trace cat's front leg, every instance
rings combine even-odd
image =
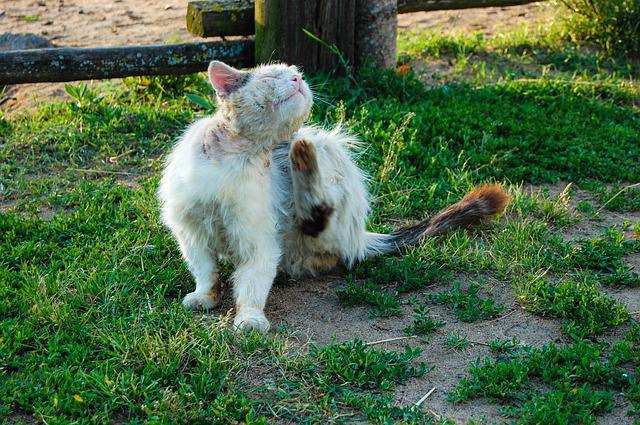
[[[194,278],[196,285],[195,290],[184,297],[182,304],[187,308],[194,310],[208,310],[213,308],[219,303],[221,292],[221,287],[214,253],[208,248],[208,240],[200,235],[205,234],[205,232],[189,232],[183,225],[183,228],[174,232],[182,253]]]
[[[273,255],[260,255],[259,253],[258,258],[253,258],[239,266],[236,270],[233,276],[234,286],[234,296],[236,303],[236,315],[234,319],[234,324],[238,329],[246,331],[255,330],[262,332],[268,332],[270,325],[264,313],[264,308],[274,279],[276,275],[278,260],[273,258]]]
[[[259,198],[257,194],[250,202],[245,202],[244,209],[236,211],[227,232],[231,237],[229,241],[235,250],[236,268],[232,276],[236,313],[234,323],[237,328],[243,330],[257,330],[261,332],[267,332],[270,326],[264,314],[264,308],[273,282],[276,276],[277,270],[281,256],[281,249],[276,230],[275,221],[271,214],[268,200]]]

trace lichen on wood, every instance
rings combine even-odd
[[[188,31],[195,35],[203,37],[242,35],[253,35],[255,31],[254,26],[254,5],[252,0],[210,0],[208,1],[191,1],[188,3],[186,19]]]
[[[185,74],[206,70],[209,62],[215,58],[239,67],[249,67],[254,65],[254,42],[250,40],[232,40],[168,45],[134,46],[111,48],[54,48],[0,52],[0,85],[39,82],[49,82],[112,78],[142,75]]]

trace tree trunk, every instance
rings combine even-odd
[[[359,67],[367,63],[377,67],[390,68],[395,67],[396,59],[397,17],[397,0],[357,0],[357,14],[356,41],[357,63]]]
[[[264,63],[275,60],[301,66],[310,71],[329,71],[339,68],[340,62],[337,55],[324,45],[303,32],[304,28],[328,45],[335,45],[345,59],[351,62],[355,59],[355,38],[356,4],[354,0],[255,0],[256,63]]]

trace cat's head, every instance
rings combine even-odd
[[[281,141],[289,139],[293,133],[299,129],[308,117],[312,106],[312,93],[297,67],[280,64],[262,65],[250,71],[242,71],[218,61],[212,61],[207,71],[211,83],[217,94],[218,108],[223,115],[240,134],[252,140],[259,138]]]

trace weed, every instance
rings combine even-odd
[[[386,351],[368,347],[361,341],[356,340],[343,344],[332,344],[322,347],[312,347],[308,361],[313,365],[310,374],[319,385],[329,385],[352,386],[356,388],[365,388],[385,390],[391,389],[391,383],[402,383],[411,377],[420,376],[425,372],[425,364],[420,364],[417,368],[410,366],[410,362],[420,355],[420,348],[411,349],[408,345],[403,352]]]
[[[640,18],[640,0],[619,0],[615,1],[605,0],[592,0],[588,1],[570,0],[559,0],[571,13],[566,22],[567,28],[574,37],[594,42],[613,53],[632,54],[636,55],[640,54],[640,29],[638,25]]]
[[[191,102],[199,106],[204,109],[204,111],[210,114],[214,113],[216,109],[216,103],[215,99],[213,99],[211,95],[208,95],[200,93],[187,93],[186,96]]]
[[[25,22],[30,23],[32,22],[36,22],[40,20],[40,16],[38,15],[24,15],[20,18]]]
[[[386,351],[368,347],[361,341],[355,340],[351,342],[339,344],[332,343],[322,347],[312,346],[308,356],[299,356],[291,361],[285,361],[286,367],[285,376],[270,388],[266,388],[266,400],[270,409],[280,417],[285,417],[299,421],[303,418],[310,422],[324,422],[334,417],[337,406],[346,406],[353,411],[347,415],[356,419],[364,415],[368,420],[381,423],[392,422],[403,419],[410,423],[423,423],[427,419],[418,411],[410,407],[404,408],[393,404],[389,396],[383,393],[393,390],[395,384],[404,383],[409,379],[423,375],[427,369],[424,364],[413,365],[413,360],[420,355],[420,349],[407,347],[403,352]],[[292,391],[299,395],[292,399],[288,393]]]
[[[447,278],[449,275],[440,267],[432,261],[425,261],[425,255],[418,248],[407,253],[401,257],[381,257],[357,265],[352,275],[359,279],[366,279],[377,284],[390,285],[395,285],[398,289],[398,291],[403,293],[420,289],[433,284],[442,278]]]
[[[594,414],[611,411],[614,407],[612,391],[633,389],[634,379],[617,366],[618,362],[615,355],[609,358],[604,356],[604,346],[583,341],[563,347],[549,345],[539,348],[523,347],[519,350],[508,352],[506,358],[493,362],[487,358],[483,361],[478,360],[469,370],[469,377],[462,379],[457,387],[451,395],[453,401],[462,402],[470,398],[483,397],[505,401],[510,400],[516,401],[516,406],[507,410],[521,423],[538,423],[546,421],[566,423],[595,423]],[[545,392],[533,384],[535,378],[552,389]]]
[[[494,300],[481,298],[478,294],[480,286],[476,284],[469,285],[468,290],[460,289],[460,283],[455,283],[451,289],[431,295],[430,298],[433,302],[446,305],[454,309],[457,317],[464,322],[473,322],[482,319],[486,319],[495,317],[503,311],[504,307],[499,304],[495,304]]]
[[[623,256],[640,251],[640,241],[626,239],[623,232],[609,227],[601,236],[587,240],[581,240],[576,247],[568,243],[562,243],[554,261],[556,269],[565,269],[571,267],[579,269],[587,269],[594,272],[594,277],[606,285],[640,286],[640,276],[629,268],[623,261]]]
[[[349,305],[366,304],[374,307],[374,315],[383,317],[396,316],[401,314],[401,310],[398,298],[394,295],[388,292],[384,292],[380,286],[372,282],[368,281],[361,283],[354,281],[352,277],[348,275],[347,280],[347,284],[336,292],[339,298],[344,304]]]
[[[428,316],[429,309],[424,306],[420,306],[413,310],[413,326],[405,328],[404,331],[407,335],[416,335],[425,336],[445,325],[445,322],[435,320]]]
[[[627,185],[623,186],[616,184],[608,186],[599,182],[589,182],[584,185],[586,189],[593,191],[596,198],[603,206],[600,208],[605,208],[610,211],[619,212],[631,212],[640,210],[640,189],[635,185]]]
[[[443,347],[456,351],[461,351],[466,349],[470,347],[472,343],[469,340],[467,336],[463,334],[460,330],[454,330],[448,334],[446,339],[443,343]]]
[[[575,338],[583,338],[588,336],[601,334],[607,328],[618,325],[628,320],[628,312],[624,307],[613,300],[604,296],[599,289],[597,283],[584,277],[580,280],[573,280],[565,279],[555,283],[543,278],[523,279],[516,287],[517,296],[529,311],[547,316],[564,319],[563,330],[569,335]]]
[[[521,344],[519,340],[515,338],[510,339],[512,340],[503,340],[497,339],[490,342],[489,347],[492,353],[497,354],[508,354],[519,348]]]

